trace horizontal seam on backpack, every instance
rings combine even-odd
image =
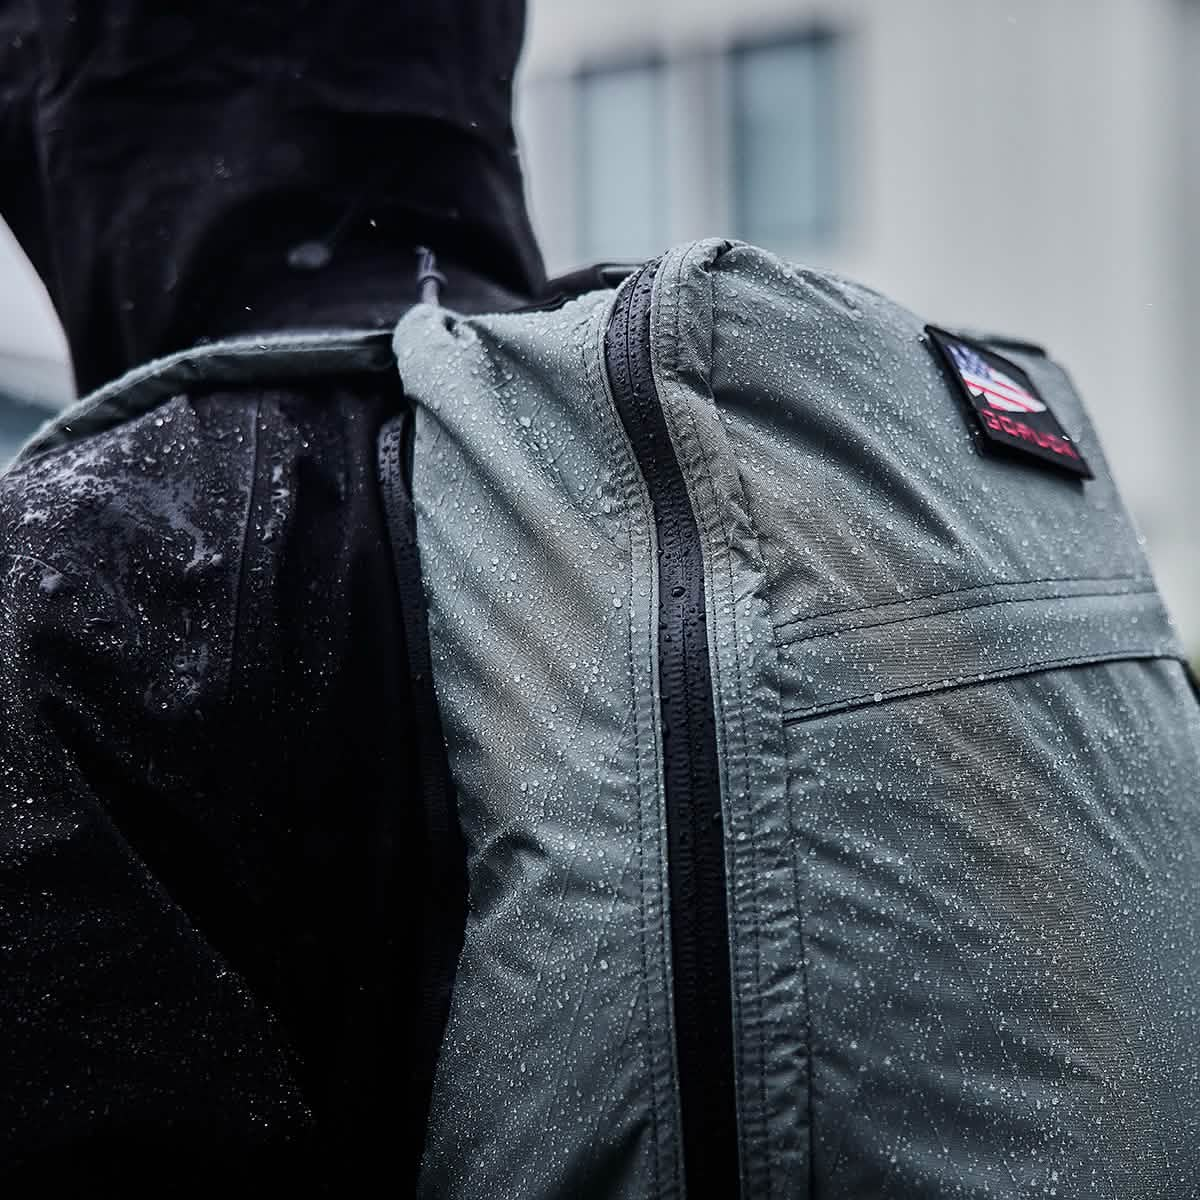
[[[874,707],[879,704],[924,694],[934,694],[980,685],[1002,679],[1043,673],[1050,670],[1079,666],[1097,665],[1114,662],[1154,659],[1177,659],[1177,655],[1142,647],[1097,654],[1076,655],[1057,659],[1037,660],[988,673],[976,673],[967,678],[944,679],[881,692],[869,692],[828,702],[809,709],[790,709],[785,712],[784,724],[794,724],[807,719],[820,717],[857,707]]]
[[[850,623],[831,630],[822,630],[780,639],[780,646],[786,647],[826,637],[840,636],[845,633],[869,630],[922,619],[949,615],[981,608],[995,607],[1053,599],[1065,599],[1069,600],[1108,597],[1155,595],[1158,591],[1151,580],[1128,577],[1114,577],[1112,582],[1142,582],[1151,585],[1146,587],[1102,590],[1077,591],[1064,598],[1051,592],[1011,599],[996,599],[948,607],[925,614],[900,614],[888,620],[859,624]],[[993,585],[947,592],[898,603],[907,604],[1000,587],[1014,588],[1042,583],[1065,583],[1109,582],[1103,579],[1096,580],[1059,578],[1052,580],[1035,580]],[[890,606],[868,606],[860,609],[848,610],[835,614],[848,616]],[[776,626],[776,631],[781,633],[784,627]]]
[[[1040,584],[1073,583],[1142,583],[1154,585],[1150,576],[1117,575],[1091,577],[1059,576],[1010,580],[1002,580],[918,595],[899,600],[868,604],[823,611],[809,615],[791,618],[775,625],[777,631],[782,632],[790,627],[842,616],[851,616],[860,612],[907,606],[951,596],[1001,588],[1015,588]]]

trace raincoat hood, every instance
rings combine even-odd
[[[542,267],[525,208],[511,114],[512,82],[524,31],[524,0],[412,0],[383,4],[357,0],[316,12],[273,3],[214,2],[167,11],[149,0],[94,4],[78,0],[2,0],[0,66],[5,68],[4,169],[0,205],[45,281],[67,334],[80,391],[86,393],[138,364],[210,337],[296,325],[394,324],[409,299],[416,243],[431,245],[441,257],[526,297],[541,285]]]

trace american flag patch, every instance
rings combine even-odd
[[[1015,451],[1085,478],[1093,478],[1092,473],[1075,443],[1055,418],[1028,375],[1021,367],[979,343],[928,325],[926,334],[948,368],[973,417],[980,448],[1007,453]]]
[[[1043,412],[1047,408],[1031,391],[1009,375],[1000,370],[980,354],[964,343],[951,341],[948,347],[963,382],[972,393],[993,408],[1009,412]]]

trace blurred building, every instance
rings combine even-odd
[[[28,436],[74,396],[64,340],[45,292],[6,228],[0,219],[0,469],[5,465]]]
[[[1200,463],[1200,404],[1196,403],[1192,353],[1200,351],[1200,0],[606,0],[530,0],[531,26],[521,86],[519,119],[534,215],[552,271],[598,258],[642,258],[682,239],[723,233],[747,238],[807,264],[832,267],[881,289],[937,322],[997,330],[1039,341],[1070,368],[1102,431],[1114,468],[1148,541],[1156,570],[1191,648],[1200,651]],[[0,462],[72,389],[63,341],[44,295],[0,222]]]
[[[1068,367],[1096,418],[1122,488],[1148,540],[1155,569],[1191,648],[1200,650],[1200,414],[1191,354],[1200,352],[1200,0],[612,0],[533,0],[519,116],[534,216],[552,272],[594,258],[642,258],[682,239],[717,234],[744,237],[807,264],[832,267],[886,292],[932,320],[1025,336],[1044,345]]]
[[[29,393],[14,386],[13,380],[27,374],[32,365],[36,374],[42,374],[42,363],[31,363],[12,353],[0,353],[0,469],[8,463],[20,447],[36,429],[51,417],[60,406],[47,404],[31,398]]]

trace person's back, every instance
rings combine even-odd
[[[195,380],[149,414],[11,471],[0,485],[0,808],[0,939],[5,947],[0,1172],[6,1196],[80,1186],[89,1194],[177,1195],[260,1186],[348,1195],[377,1169],[398,1189],[412,1188],[466,885],[448,813],[440,741],[425,728],[434,705],[420,655],[420,578],[385,530],[376,456],[400,434],[401,389],[388,356],[330,346],[324,360],[305,342],[290,369]],[[542,269],[525,213],[510,121],[511,81],[522,35],[523,4],[189,5],[9,1],[0,6],[6,99],[0,206],[46,282],[66,329],[79,388],[87,392],[145,361],[214,338],[287,329],[390,326],[417,297],[418,245],[433,248],[445,297],[464,312],[513,307],[539,289]]]

